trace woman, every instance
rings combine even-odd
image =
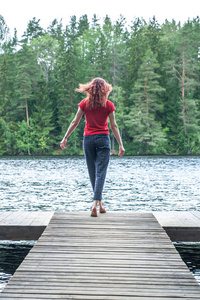
[[[85,112],[86,125],[85,126],[83,142],[83,147],[89,174],[94,194],[93,199],[94,200],[91,215],[93,217],[97,217],[97,205],[99,204],[99,213],[105,213],[106,211],[103,206],[102,201],[102,193],[110,155],[110,142],[108,126],[108,117],[109,117],[111,129],[119,145],[119,156],[123,156],[125,151],[119,132],[118,127],[116,123],[114,114],[115,108],[113,103],[107,99],[112,89],[111,85],[101,78],[96,78],[86,84],[80,84],[78,89],[75,91],[87,93],[87,98],[82,100],[79,104],[78,110],[74,119],[71,123],[63,139],[60,144],[61,148],[65,150],[67,139],[74,130],[77,127],[82,116]]]

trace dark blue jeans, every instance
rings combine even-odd
[[[98,134],[94,135],[90,135],[84,136],[83,143],[83,147],[87,165],[89,175],[93,190],[94,193],[93,200],[102,200],[102,193],[106,175],[108,165],[110,156],[110,139],[109,135],[105,134]]]

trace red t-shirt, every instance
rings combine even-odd
[[[108,118],[109,114],[115,111],[115,107],[113,103],[111,101],[107,100],[106,105],[106,107],[101,107],[94,109],[89,109],[86,105],[86,99],[84,99],[78,104],[80,108],[85,114],[86,123],[85,128],[84,135],[106,134],[110,135],[109,134],[108,123]]]

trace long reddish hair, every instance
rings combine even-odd
[[[106,105],[107,98],[110,93],[112,90],[112,86],[103,79],[101,78],[96,78],[91,81],[91,82],[84,84],[79,84],[79,88],[75,90],[79,92],[86,92],[87,94],[87,105],[90,109],[94,109],[100,107],[105,107]]]

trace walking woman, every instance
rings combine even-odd
[[[102,199],[102,193],[110,156],[110,142],[108,124],[108,119],[109,117],[111,129],[119,145],[119,156],[123,156],[125,151],[119,132],[118,127],[116,123],[114,114],[115,108],[113,103],[107,99],[112,89],[111,85],[101,78],[96,78],[86,84],[80,84],[78,89],[75,91],[87,93],[87,98],[82,100],[79,104],[78,110],[65,135],[60,144],[61,148],[65,150],[67,139],[78,125],[83,114],[85,114],[85,118],[86,122],[85,126],[83,142],[83,147],[90,179],[94,194],[93,199],[94,200],[91,215],[93,217],[97,217],[97,205],[99,204],[99,213],[105,213],[106,211],[103,206]]]

